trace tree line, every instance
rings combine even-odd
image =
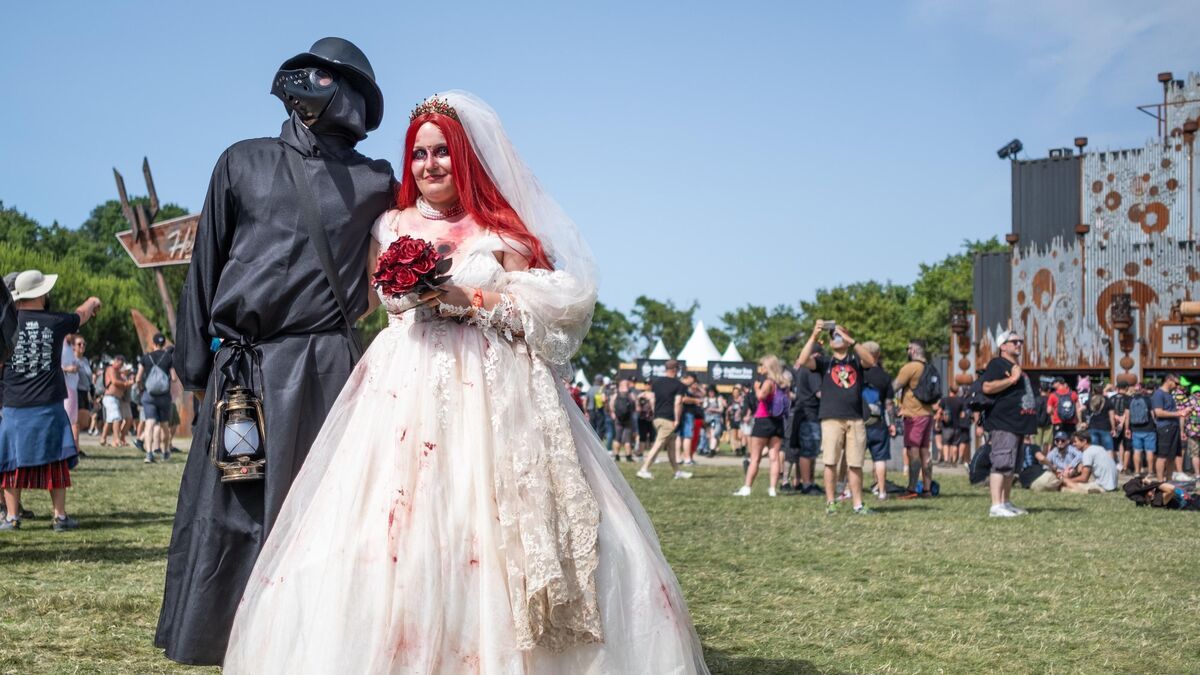
[[[770,307],[750,303],[719,315],[720,325],[708,328],[711,339],[723,351],[732,340],[747,361],[772,352],[790,361],[801,346],[787,339],[800,333],[804,340],[816,319],[831,319],[847,326],[856,336],[879,342],[888,363],[901,363],[909,338],[924,338],[934,352],[944,351],[949,342],[949,310],[951,301],[972,302],[974,254],[1008,250],[996,237],[988,240],[962,242],[960,250],[933,264],[921,264],[915,281],[908,285],[872,280],[819,289],[813,298]],[[129,310],[137,309],[166,333],[166,319],[151,271],[138,268],[117,241],[115,232],[130,229],[117,200],[110,200],[98,205],[78,228],[65,228],[56,223],[46,226],[0,201],[0,271],[5,274],[31,268],[61,275],[51,298],[56,310],[71,310],[92,294],[105,302],[102,312],[82,330],[93,353],[136,355],[140,348]],[[576,357],[577,365],[590,375],[614,372],[621,362],[646,355],[660,336],[670,353],[678,354],[691,334],[700,305],[696,300],[684,305],[643,295],[637,298],[628,314],[601,302],[597,303],[592,328]],[[187,267],[180,265],[163,268],[172,297],[180,297]],[[367,341],[386,326],[386,317],[379,311],[358,325]],[[158,221],[185,215],[187,211],[174,203],[160,207]],[[135,197],[133,203],[148,201],[143,197]]]

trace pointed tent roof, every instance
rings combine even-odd
[[[745,360],[742,356],[737,348],[735,343],[731,340],[727,348],[720,359],[721,361],[734,362],[740,362]]]
[[[706,367],[710,361],[721,361],[721,354],[716,348],[706,330],[702,321],[697,321],[693,333],[676,358],[684,362],[690,367]]]
[[[661,338],[659,338],[654,348],[648,358],[654,360],[669,360],[671,357],[664,344]]]
[[[581,368],[577,370],[574,379],[573,384],[580,387],[580,388],[585,394],[590,390],[591,386],[583,370]]]

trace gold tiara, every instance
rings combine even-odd
[[[445,100],[434,97],[430,97],[417,105],[410,114],[410,123],[418,117],[425,114],[437,114],[449,117],[456,121],[460,121],[456,110]]]

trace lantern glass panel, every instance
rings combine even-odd
[[[233,457],[245,455],[250,457],[259,453],[260,441],[258,429],[254,420],[245,419],[227,422],[224,431],[224,446],[228,456]]]

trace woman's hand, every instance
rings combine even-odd
[[[435,290],[424,293],[419,297],[423,304],[436,306],[441,304],[462,308],[469,308],[472,304],[472,300],[476,290],[474,288],[447,283],[440,286]]]

